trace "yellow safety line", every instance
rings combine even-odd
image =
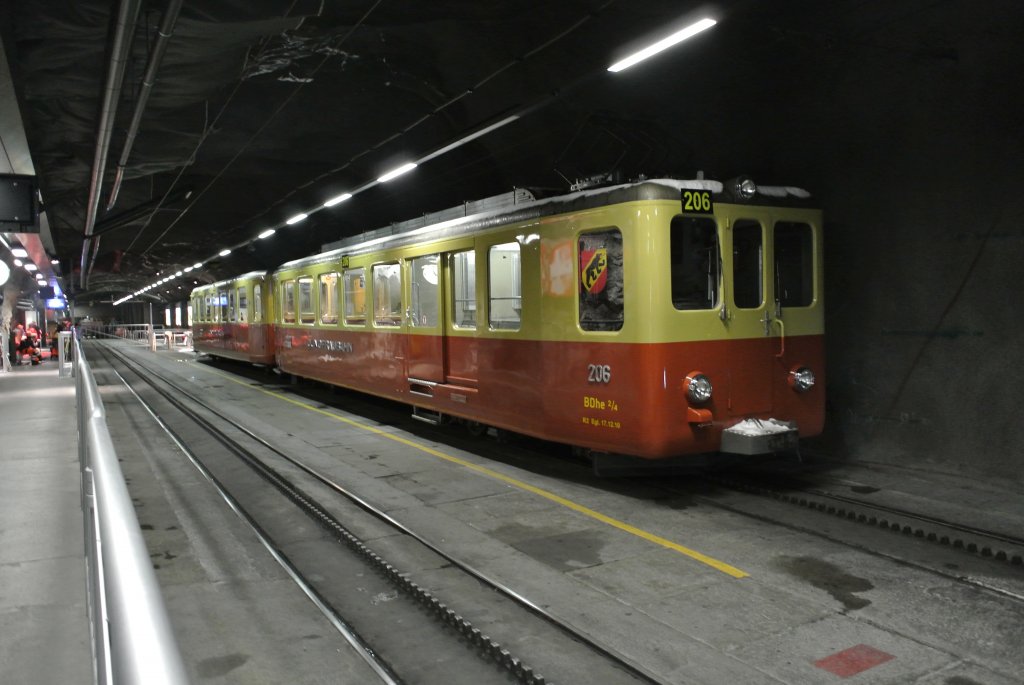
[[[535,494],[606,524],[692,558],[736,578],[748,578],[749,574],[737,568],[696,551],[603,514],[550,492],[479,465],[447,454],[405,438],[330,412],[275,392],[257,387],[212,369],[207,370],[238,384],[353,426],[365,430],[447,461],[464,467],[486,476],[506,483],[515,487]]]

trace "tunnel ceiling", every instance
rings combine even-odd
[[[728,1],[712,5],[674,0],[592,0],[471,2],[421,1],[208,0],[184,2],[154,81],[113,207],[106,208],[143,77],[168,2],[143,0],[127,53],[124,78],[111,128],[95,228],[100,237],[83,289],[80,266],[104,91],[112,58],[118,1],[7,2],[1,11],[3,38],[65,283],[77,296],[113,300],[199,261],[205,265],[189,275],[204,283],[317,252],[322,243],[522,186],[543,192],[563,191],[578,178],[604,174],[691,176],[699,170],[723,179],[743,173],[762,174],[764,181],[813,184],[813,179],[773,178],[773,161],[735,145],[725,121],[761,126],[759,112],[774,110],[772,122],[785,122],[785,107],[812,107],[863,58],[892,60],[894,80],[908,63],[958,60],[948,36],[959,28],[950,4],[935,1],[781,2]],[[431,160],[394,182],[367,187],[346,203],[318,211],[301,223],[283,228],[286,219],[340,193],[361,188],[401,162],[419,159],[515,113],[519,119]],[[611,75],[605,69],[616,57],[706,15],[720,20],[715,28],[629,71]],[[191,288],[192,279],[173,282],[157,293],[164,299],[182,299],[176,285]],[[269,226],[281,229],[271,239],[249,242]]]

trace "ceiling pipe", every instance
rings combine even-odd
[[[115,205],[127,163],[147,104],[167,47],[173,34],[174,28],[184,0],[169,0],[161,21],[156,42],[149,57],[138,98],[135,107],[106,207],[107,212],[111,210]]]
[[[80,287],[85,290],[88,280],[91,248],[98,250],[98,238],[93,238],[93,230],[97,214],[110,140],[131,44],[141,5],[141,0],[121,0],[119,7],[99,122],[91,176],[86,218],[83,233],[85,237],[81,257]]]
[[[191,188],[182,188],[171,193],[164,197],[154,198],[116,215],[106,217],[95,224],[93,233],[94,237],[98,237],[108,232],[129,226],[157,211],[175,212],[181,211],[170,207],[164,208],[164,204],[172,205],[189,198],[192,192]]]

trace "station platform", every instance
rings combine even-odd
[[[87,588],[77,440],[75,381],[72,377],[60,378],[56,362],[45,361],[41,364],[16,366],[0,376],[0,554],[0,680],[7,683],[93,683],[93,671],[87,603]]]

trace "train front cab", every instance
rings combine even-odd
[[[271,317],[273,297],[266,271],[246,274],[237,278],[197,288],[192,292],[192,303],[194,315],[193,342],[196,352],[263,365],[272,365],[274,361],[273,337]]]
[[[820,433],[824,418],[824,382],[821,211],[776,202],[707,202],[707,211],[686,211],[685,204],[658,191],[656,197],[564,215],[551,221],[539,239],[541,343],[536,360],[529,363],[543,411],[540,420],[545,437],[587,448],[599,468],[631,461],[628,457],[661,460],[730,451],[748,455],[793,449],[798,438]],[[524,321],[528,320],[532,301],[524,296]],[[516,388],[506,387],[504,397],[516,397]]]
[[[713,215],[680,213],[673,218],[668,234],[669,278],[672,296],[659,320],[665,329],[655,335],[670,342],[664,362],[668,378],[685,380],[665,398],[672,407],[686,406],[682,435],[685,452],[699,446],[749,455],[796,449],[798,438],[820,434],[824,420],[824,320],[821,213],[813,209],[762,204],[715,203]],[[705,283],[700,289],[694,288],[694,276]]]

